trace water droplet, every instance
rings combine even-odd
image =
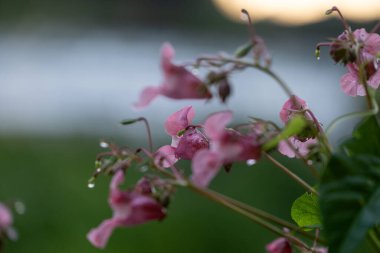
[[[148,171],[148,167],[146,166],[142,166],[141,168],[140,166],[140,171],[143,172],[143,173]]]
[[[241,13],[240,17],[242,21],[248,21],[248,17],[245,13]]]
[[[25,213],[26,209],[26,208],[23,202],[19,201],[18,201],[14,203],[14,207],[17,213],[21,215]]]
[[[198,68],[192,68],[191,72],[192,72],[193,75],[198,75],[199,73],[199,72]]]
[[[100,173],[102,171],[101,168],[97,168],[96,171],[96,173]]]
[[[320,60],[320,56],[317,56],[317,60]]]
[[[95,183],[91,182],[88,183],[88,188],[92,189],[93,188],[95,187]]]
[[[109,146],[109,144],[107,142],[101,141],[99,144],[101,148],[108,148]]]
[[[255,164],[256,162],[256,160],[254,159],[250,159],[246,161],[246,164],[249,166],[251,166]]]

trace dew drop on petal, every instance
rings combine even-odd
[[[109,146],[109,144],[107,142],[101,141],[99,144],[101,148],[108,148]]]
[[[17,201],[14,203],[14,207],[17,213],[21,215],[25,213],[26,209],[26,208],[23,202],[19,201]]]
[[[253,166],[256,162],[256,160],[254,159],[250,159],[246,161],[246,164],[249,166]]]

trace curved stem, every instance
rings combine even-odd
[[[372,102],[372,109],[368,111],[360,112],[354,112],[350,113],[340,116],[332,121],[328,127],[326,129],[326,135],[330,135],[332,130],[336,127],[336,125],[346,120],[358,117],[363,117],[367,116],[376,115],[377,114],[379,110],[378,106],[376,102],[373,98],[371,98]]]
[[[284,172],[291,178],[308,191],[313,193],[318,196],[319,196],[319,193],[312,187],[306,182],[283,165],[274,158],[268,154],[266,153],[264,153],[265,155],[268,159],[270,161]]]

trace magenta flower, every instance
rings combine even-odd
[[[169,167],[179,160],[177,159],[191,160],[197,151],[201,149],[206,149],[209,147],[209,143],[207,139],[196,127],[191,125],[193,119],[195,114],[192,106],[188,106],[172,114],[167,120],[165,124],[165,129],[168,134],[172,137],[171,145],[167,145],[163,146],[157,150],[155,158],[156,164],[160,164],[164,167]]]
[[[285,141],[285,140],[280,142],[277,148],[280,153],[291,158],[298,157],[295,151],[297,151],[301,156],[305,156],[309,154],[311,148],[317,144],[317,140],[314,138],[298,138],[294,136]],[[308,109],[307,103],[302,99],[294,95],[285,102],[280,112],[280,117],[281,121],[287,124],[289,120],[298,114],[301,115],[305,115],[309,121],[313,118],[307,113],[301,112]],[[291,143],[292,147],[288,145]]]
[[[13,221],[12,213],[11,212],[8,207],[3,204],[0,201],[0,236],[3,232],[9,239],[14,240],[18,239],[17,238],[17,234],[16,230],[12,227]]]
[[[160,95],[175,99],[208,99],[212,96],[207,87],[204,83],[190,72],[183,66],[173,64],[172,60],[175,54],[173,47],[168,42],[162,45],[161,54],[161,65],[164,75],[164,81],[158,86],[149,86],[142,91],[139,101],[135,103],[135,107],[140,108],[147,106],[154,98]]]
[[[204,149],[197,152],[192,161],[192,181],[196,184],[204,187],[208,185],[209,183],[218,172],[222,165],[227,166],[236,161],[244,161],[252,159],[256,160],[260,158],[261,153],[260,146],[257,141],[256,135],[252,132],[244,135],[232,129],[225,129],[226,125],[232,120],[232,112],[228,111],[223,112],[216,113],[208,117],[204,125],[204,130],[206,135],[210,141],[210,149]]]
[[[268,253],[291,253],[293,252],[291,246],[289,242],[286,238],[282,237],[279,238],[266,245],[266,249]]]
[[[113,210],[113,214],[112,218],[104,220],[98,227],[91,230],[87,235],[88,240],[96,247],[101,248],[105,247],[114,229],[118,227],[129,227],[145,223],[154,220],[162,220],[166,215],[166,209],[155,199],[152,196],[146,181],[142,181],[138,183],[135,189],[131,191],[123,191],[119,190],[119,186],[124,180],[124,172],[120,170],[117,171],[112,180],[110,186],[109,204]]]

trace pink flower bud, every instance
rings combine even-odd
[[[286,238],[282,237],[279,238],[266,245],[266,249],[268,253],[291,253],[293,252],[290,244]]]

